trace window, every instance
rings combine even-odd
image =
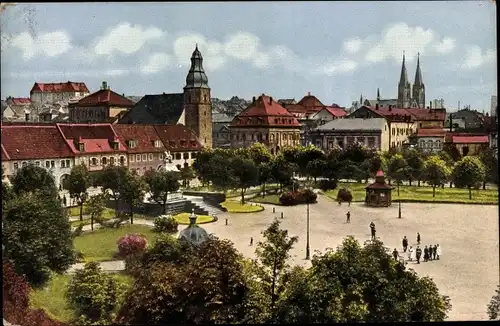
[[[45,166],[46,168],[50,168],[50,161],[45,161]]]
[[[435,147],[438,149],[441,149],[441,141],[439,140],[438,139],[435,143]]]
[[[134,155],[130,155],[129,157],[129,161],[131,162],[134,162],[135,156]]]
[[[40,161],[36,161],[35,164],[36,167],[40,167]]]
[[[84,152],[85,147],[83,143],[79,143],[78,145],[79,149],[80,152]]]
[[[183,153],[183,159],[186,159],[184,160],[189,159],[189,153]]]
[[[419,143],[421,148],[425,148],[425,141],[423,140],[422,139]]]
[[[135,148],[137,144],[138,143],[134,140],[130,140],[128,141],[129,145],[128,144],[129,148]]]
[[[163,160],[164,158],[163,157],[163,153],[159,153],[159,160]]]
[[[15,170],[19,169],[19,167],[18,163],[14,163],[14,168]]]
[[[192,152],[191,154],[191,158],[194,159],[196,158],[197,154],[196,152]]]
[[[147,154],[142,154],[142,161],[147,161]]]
[[[110,165],[114,165],[115,163],[115,157],[111,157],[109,158],[110,164]]]
[[[95,166],[99,164],[98,163],[97,158],[93,157],[91,160],[91,165]]]
[[[181,153],[176,153],[175,155],[175,159],[178,160],[182,159],[181,158]]]
[[[26,162],[22,162],[21,166],[22,164],[22,167],[24,167],[28,164]]]
[[[370,148],[374,148],[375,146],[375,137],[368,137],[367,142],[368,140],[368,147]]]
[[[433,147],[433,143],[432,140],[428,140],[427,142],[427,146],[428,148],[432,148]]]
[[[106,157],[102,157],[101,161],[102,165],[106,165],[107,163],[107,158]]]
[[[159,140],[155,140],[154,143],[154,147],[157,148],[161,147],[161,144]]]
[[[71,167],[71,160],[66,160],[66,167],[69,168]]]
[[[149,161],[153,161],[153,155],[151,152],[149,155]]]
[[[364,144],[365,140],[365,137],[357,137],[357,142],[363,144]]]
[[[136,156],[136,162],[140,162],[141,160],[141,156],[142,155],[138,154]]]
[[[354,143],[354,137],[347,137],[347,144],[350,145]]]
[[[50,161],[50,166],[51,168],[55,168],[55,161],[51,160],[53,161]]]

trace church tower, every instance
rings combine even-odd
[[[196,134],[203,147],[212,148],[212,109],[210,89],[208,85],[208,79],[204,71],[202,63],[203,59],[197,45],[191,57],[191,66],[188,74],[186,78],[186,85],[184,88],[184,102],[185,126]]]
[[[417,103],[419,108],[425,108],[425,87],[423,82],[422,75],[419,62],[419,55],[418,53],[417,65],[414,84],[413,87],[412,92],[412,96],[413,100]]]
[[[410,95],[411,88],[407,75],[407,70],[405,64],[405,56],[403,53],[403,59],[401,72],[400,79],[398,86],[398,99],[397,103],[399,108],[407,108],[410,106],[411,94]]]

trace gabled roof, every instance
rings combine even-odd
[[[338,117],[343,117],[347,115],[347,112],[343,109],[339,107],[327,107],[323,110],[325,110],[332,114],[333,116]]]
[[[309,93],[305,96],[298,102],[298,104],[303,106],[307,108],[305,109],[312,110],[319,110],[326,106],[318,99],[314,96]]]
[[[315,129],[321,131],[340,130],[383,130],[386,124],[386,120],[383,118],[374,118],[370,119],[354,118],[344,119],[333,120],[328,122],[323,125]]]
[[[263,94],[256,99],[253,103],[231,121],[231,126],[238,127],[254,126],[263,127],[300,127],[300,125],[296,118],[288,110],[284,108],[270,97]]]
[[[28,105],[32,104],[32,102],[30,98],[8,98],[6,102],[12,105]]]
[[[121,143],[125,145],[128,152],[131,153],[160,152],[164,152],[166,150],[154,126],[152,125],[126,124],[117,124],[112,126],[114,130],[121,142]],[[135,140],[135,147],[130,147],[130,140]],[[155,141],[159,141],[159,147],[155,147],[154,144]]]
[[[35,82],[35,83],[31,90],[31,93],[35,92],[50,93],[76,92],[90,93],[88,89],[84,82],[73,82],[69,81],[62,83],[43,83]]]
[[[105,153],[114,152],[121,152],[125,151],[124,144],[120,141],[112,128],[111,124],[106,124],[56,124],[57,127],[68,145],[75,154]],[[75,145],[75,144],[78,140],[85,144],[85,151],[81,153]],[[114,150],[111,146],[111,142],[116,139],[119,141],[120,145],[119,150]]]
[[[74,155],[55,125],[50,124],[48,125],[2,125],[2,144],[11,160],[19,160],[59,158],[70,157]]]
[[[95,106],[102,105],[120,107],[125,107],[129,108],[134,106],[134,102],[127,98],[109,89],[102,89],[85,97],[76,102],[69,105],[73,107],[84,106]]]
[[[184,106],[184,93],[178,93],[168,94],[162,93],[164,94],[152,95],[146,95],[127,112],[119,121],[119,123],[155,124],[177,124],[183,112]]]
[[[165,147],[168,151],[176,152],[183,151],[200,151],[202,147],[198,139],[194,133],[183,125],[154,125],[155,130],[163,143]]]

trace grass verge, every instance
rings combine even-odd
[[[156,240],[156,234],[152,231],[152,227],[144,225],[126,225],[116,229],[104,228],[96,230],[97,231],[82,234],[74,239],[74,243],[75,249],[80,251],[83,253],[85,261],[107,261],[112,260],[114,255],[117,251],[117,242],[119,238],[129,233],[136,233],[143,234],[148,240],[150,244]]]
[[[229,200],[224,201],[226,202],[221,203],[221,206],[227,209],[228,212],[233,213],[251,213],[263,211],[264,209],[262,206],[254,204],[250,204],[246,203],[242,205],[239,201]]]
[[[397,186],[392,192],[392,201],[398,201],[399,199],[403,202],[441,203],[477,204],[494,204],[498,205],[498,190],[492,189],[481,190],[481,189],[472,191],[472,200],[469,200],[469,193],[468,189],[452,188],[447,187],[443,188],[436,188],[434,198],[432,187],[426,186],[412,186],[402,185],[400,188],[400,194],[398,197]],[[365,188],[366,184],[352,183],[340,183],[335,190],[328,191],[324,194],[334,200],[336,200],[338,189],[345,187],[349,188],[353,195],[353,202],[363,202],[366,194]]]
[[[190,223],[189,219],[190,213],[181,213],[173,216],[174,218],[177,222],[178,223],[182,225],[189,225]],[[197,215],[197,219],[196,224],[201,224],[210,223],[214,221],[214,217],[207,215]]]

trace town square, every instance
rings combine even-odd
[[[1,3],[1,112],[3,324],[21,326],[209,324],[298,324],[427,322],[500,320],[498,184],[498,119],[494,4],[485,1],[427,4],[425,8],[413,2],[312,2],[186,3],[61,3],[47,4]]]

